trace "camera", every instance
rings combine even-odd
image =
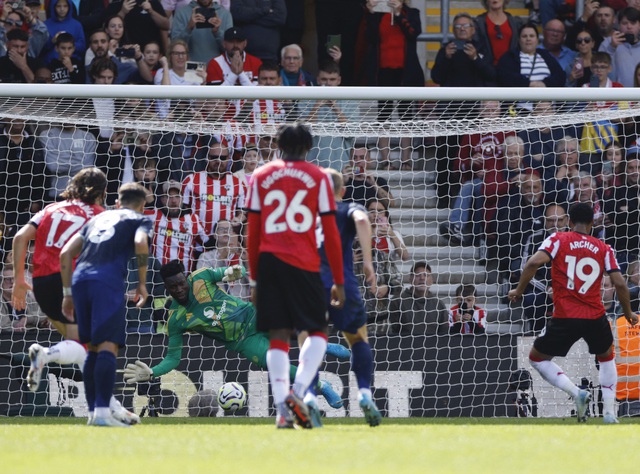
[[[471,308],[467,305],[466,301],[464,301],[460,304],[459,309],[459,313],[462,314],[472,314],[473,312],[473,308]]]
[[[204,70],[205,68],[205,63],[201,62],[193,61],[187,61],[186,64],[186,70],[191,70],[195,71],[200,70]]]
[[[631,45],[635,44],[636,42],[636,38],[634,34],[628,33],[624,35],[625,41]]]
[[[466,43],[466,41],[458,39],[454,39],[453,42],[456,46],[457,49],[462,51]]]
[[[12,2],[10,5],[13,11],[14,10],[20,10],[24,9],[25,5],[26,4],[22,1],[18,2]]]
[[[115,51],[115,55],[118,57],[122,57],[131,58],[135,57],[135,49],[133,48],[129,48],[117,47]]]
[[[200,23],[196,23],[196,28],[211,28],[211,24],[209,23],[209,19],[217,17],[216,11],[212,8],[207,8],[201,7],[196,9],[196,13],[205,17],[205,21]]]
[[[362,167],[358,166],[354,166],[353,169],[353,174],[361,174],[363,171]]]

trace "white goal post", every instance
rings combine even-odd
[[[509,306],[503,296],[518,274],[522,259],[544,233],[544,212],[556,202],[565,208],[572,200],[591,199],[608,218],[598,231],[612,246],[618,238],[613,186],[626,181],[625,156],[635,156],[640,112],[640,92],[631,88],[495,88],[239,87],[1,84],[0,95],[0,204],[3,259],[3,296],[10,288],[10,266],[6,261],[12,237],[38,207],[56,199],[61,184],[85,165],[104,167],[109,179],[136,179],[136,172],[155,167],[152,178],[142,179],[158,193],[150,207],[163,205],[163,183],[206,169],[206,150],[213,136],[229,148],[235,169],[241,169],[247,142],[255,142],[261,159],[274,155],[259,139],[274,137],[280,124],[299,120],[309,124],[315,138],[311,158],[345,171],[354,188],[366,185],[354,175],[362,172],[391,194],[380,199],[392,225],[374,224],[379,283],[388,287],[386,296],[365,295],[375,356],[374,397],[385,416],[517,416],[516,400],[524,397],[509,380],[518,369],[529,369],[527,353],[549,310],[543,296]],[[4,301],[0,313],[0,415],[84,416],[86,409],[80,373],[72,367],[51,365],[39,392],[31,394],[22,380],[29,366],[25,353],[33,341],[47,346],[61,339],[31,307],[26,330],[22,329],[23,314],[13,314]],[[267,373],[200,335],[188,335],[178,369],[162,377],[161,394],[155,398],[162,416],[187,416],[188,400],[198,391],[216,389],[225,381],[239,381],[247,390],[249,406],[238,413],[250,416],[271,415]],[[158,277],[149,284],[154,299],[145,312],[131,314],[127,348],[118,359],[119,368],[139,358],[152,366],[164,358],[166,338],[162,331],[164,290]],[[360,416],[355,379],[349,372],[349,362],[329,357],[321,373],[345,399],[345,407],[335,410],[320,402],[327,416]],[[524,395],[538,398],[538,416],[570,416],[572,407],[563,393],[549,387],[532,372],[533,384]],[[597,386],[597,372],[585,347],[581,345],[559,363],[576,384],[585,378]],[[538,198],[544,198],[531,212],[523,205],[520,227],[514,227],[512,210],[524,183],[539,181]],[[477,309],[471,325],[460,322],[455,291],[475,287]],[[138,411],[149,402],[145,394],[124,385],[119,375],[116,394],[127,406]],[[414,266],[422,261],[430,265],[429,298],[414,296]],[[9,163],[20,149],[38,163],[31,175]],[[638,249],[632,246],[627,269],[630,285],[639,285]],[[366,169],[356,171],[348,160],[353,147],[368,151]],[[399,107],[386,121],[379,120],[380,101],[398,101]],[[581,151],[574,163],[558,162],[570,146]],[[619,144],[623,160],[608,163],[607,150]],[[507,157],[521,153],[519,171],[508,169]],[[17,130],[32,141],[21,147],[10,132]],[[215,250],[211,242],[196,252]],[[565,167],[566,180],[555,173]],[[347,344],[334,333],[330,340]],[[594,189],[592,198],[585,197],[590,185]],[[274,102],[283,113],[272,112]]]

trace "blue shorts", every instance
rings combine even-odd
[[[366,312],[359,287],[346,284],[345,289],[346,299],[343,308],[336,308],[328,304],[330,321],[332,322],[336,329],[353,334],[357,333],[358,329],[366,324],[367,318]],[[328,303],[331,299],[330,288],[325,288]]]
[[[99,281],[87,280],[74,283],[72,287],[76,321],[77,320],[80,342],[96,346],[103,342],[112,342],[123,348],[126,341],[126,323],[124,289],[116,290]]]

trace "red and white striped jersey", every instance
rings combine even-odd
[[[205,171],[188,175],[183,182],[183,203],[191,209],[193,214],[198,216],[204,227],[206,235],[211,235],[215,223],[222,219],[230,220],[234,217],[236,210],[243,209],[246,190],[244,183],[237,177],[230,173],[223,174],[221,179],[214,179]]]
[[[91,205],[78,200],[68,200],[48,205],[31,219],[29,223],[36,227],[35,249],[33,259],[34,268],[33,277],[38,277],[52,275],[60,272],[60,260],[59,256],[62,248],[70,238],[82,228],[86,222],[96,215],[104,211],[102,206],[95,204]]]
[[[236,75],[231,69],[226,53],[224,53],[210,60],[207,66],[207,83],[211,85],[257,85],[258,74],[258,70],[262,63],[260,59],[252,55],[244,52],[244,66],[243,71],[240,75]]]
[[[161,264],[165,264],[172,260],[179,259],[184,265],[186,270],[190,271],[196,267],[193,255],[197,243],[202,244],[207,240],[207,235],[198,216],[191,213],[175,217],[169,217],[159,209],[145,211],[145,214],[150,215],[154,223],[152,243],[152,252]]]
[[[254,125],[254,134],[262,134],[262,129],[264,124],[275,124],[284,123],[286,116],[285,110],[281,102],[277,100],[265,99],[258,99],[253,102],[252,111],[252,121]]]

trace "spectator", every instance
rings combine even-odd
[[[251,175],[259,165],[259,159],[258,148],[256,144],[252,142],[248,142],[245,147],[242,160],[243,165],[242,169],[233,173],[236,177],[240,178],[246,188],[248,188]]]
[[[138,157],[133,162],[133,172],[134,182],[143,186],[147,192],[145,207],[145,209],[151,209],[159,207],[161,205],[160,198],[158,191],[158,159],[151,157]]]
[[[45,66],[39,66],[35,71],[34,83],[45,84],[53,84],[53,78],[51,70]]]
[[[557,127],[541,127],[543,128],[525,130],[518,133],[518,136],[522,138],[525,144],[525,156],[531,157],[531,167],[541,175],[555,163],[554,153],[556,143],[565,136],[565,129]],[[542,116],[553,115],[555,112],[555,103],[548,101],[539,101],[534,104],[532,115],[537,116]]]
[[[278,100],[268,99],[257,99],[252,102],[248,101],[244,101],[240,111],[236,115],[235,119],[239,121],[249,121],[254,124],[254,134],[261,134],[265,124],[277,124],[284,123],[286,116],[286,112],[285,108],[287,102]],[[281,85],[281,79],[279,73],[279,67],[274,61],[265,61],[258,67],[258,86],[277,86]]]
[[[35,78],[34,72],[38,65],[37,61],[32,57],[28,55],[28,45],[29,37],[28,33],[20,29],[13,29],[7,33],[7,55],[0,57],[0,82],[9,83],[33,83]]]
[[[52,201],[60,199],[60,194],[65,190],[70,178],[84,168],[94,166],[96,157],[97,140],[91,133],[78,127],[72,123],[64,123],[60,125],[52,125],[44,130],[39,137],[43,145],[45,162],[50,181],[47,198]]]
[[[502,56],[497,66],[498,83],[502,86],[511,87],[561,87],[565,86],[566,76],[564,70],[549,52],[538,47],[538,33],[534,25],[528,24],[522,27],[519,32],[519,44],[518,48],[507,52]],[[528,105],[529,110],[533,107]]]
[[[281,49],[280,57],[282,68],[280,72],[283,86],[313,86],[317,85],[315,78],[309,73],[303,70],[302,67],[304,60],[302,48],[296,44],[289,44]]]
[[[233,26],[231,14],[220,5],[212,0],[194,0],[187,5],[177,9],[174,14],[171,29],[171,40],[180,39],[187,41],[193,60],[206,63],[223,52],[223,36],[226,31]]]
[[[485,310],[476,305],[476,287],[471,284],[464,284],[457,287],[455,296],[456,304],[450,308],[448,314],[449,318],[449,332],[452,334],[484,334],[485,330],[484,324],[485,322]]]
[[[240,27],[248,41],[247,52],[261,60],[277,61],[280,47],[280,31],[286,20],[287,10],[284,0],[234,0],[231,4],[230,10],[235,26]]]
[[[598,120],[600,121],[586,123],[583,128],[580,144],[580,150],[584,153],[602,153],[609,144],[618,140],[619,132],[619,122],[622,120]],[[612,70],[611,58],[608,53],[598,52],[593,54],[592,63],[592,69],[593,87],[596,87],[597,80],[597,87],[610,87],[619,88],[624,86],[617,82],[611,81],[608,76]],[[594,111],[606,109],[625,109],[629,107],[628,102],[604,101],[599,102],[590,102],[587,106],[586,110]],[[583,85],[583,87],[592,87],[592,83]]]
[[[518,45],[518,34],[522,26],[522,20],[518,17],[513,16],[505,10],[510,0],[481,0],[487,12],[478,16],[476,21],[477,27],[477,31],[476,35],[482,50],[486,53],[487,60],[494,65],[497,65],[499,60],[507,51],[516,49]]]
[[[104,30],[97,30],[90,36],[89,45],[94,58],[89,65],[87,69],[89,72],[93,63],[102,58],[107,58],[113,62],[117,67],[117,73],[113,83],[120,84],[128,83],[132,79],[136,77],[138,72],[143,79],[150,81],[152,80],[152,74],[147,65],[143,60],[143,56],[138,44],[128,45],[133,47],[135,64],[124,62],[110,53],[109,48],[109,38],[107,34]],[[87,83],[91,82],[89,77]]]
[[[107,3],[102,0],[80,0],[73,5],[76,5],[76,9],[73,13],[78,16],[74,16],[83,26],[85,38],[89,38],[92,32],[102,27],[105,15],[105,8]]]
[[[161,0],[161,3],[168,17],[171,19],[175,11],[182,7],[189,5],[191,0]]]
[[[555,151],[555,160],[554,165],[545,169],[543,175],[544,181],[545,193],[550,201],[559,204],[565,204],[574,200],[577,180],[582,169],[586,165],[581,165],[580,161],[579,146],[579,141],[571,136],[567,135],[556,142]]]
[[[155,41],[162,45],[163,39],[162,31],[168,31],[170,27],[169,19],[162,6],[159,0],[116,0],[107,6],[105,16],[108,18],[114,15],[119,16],[124,22],[124,28],[127,33],[130,44],[144,45],[151,41]]]
[[[605,241],[615,249],[618,262],[623,273],[627,270],[628,263],[638,259],[640,247],[639,239],[640,233],[640,157],[636,150],[627,154],[624,184],[614,189],[613,197],[604,201],[604,209],[606,216],[606,221],[612,225],[605,226]]]
[[[541,179],[536,172],[528,172],[519,187],[518,192],[501,198],[499,202],[495,229],[500,230],[496,237],[499,279],[508,281],[510,277],[510,272],[520,266],[514,266],[514,260],[516,264],[523,251],[523,245],[532,233],[542,227],[542,218],[544,211],[543,184]],[[495,249],[488,244],[491,258]]]
[[[80,61],[84,56],[86,49],[86,42],[82,25],[78,20],[74,19],[74,15],[76,7],[72,0],[52,0],[49,5],[50,16],[45,22],[49,35],[49,39],[43,49],[41,54],[41,58],[45,63],[49,63],[60,55],[57,49],[59,35],[65,33],[71,36],[74,42],[74,49],[73,56]]]
[[[445,335],[448,330],[448,316],[446,307],[442,300],[431,293],[430,288],[433,284],[433,277],[430,265],[422,261],[414,263],[411,272],[411,285],[402,291],[400,297],[392,301],[391,310],[392,332],[404,335]]]
[[[359,118],[357,101],[341,100],[320,100],[318,101],[308,101],[300,105],[302,119],[311,123],[316,122],[330,124],[357,122]],[[349,163],[349,151],[353,148],[355,141],[354,137],[336,136],[319,136],[315,135],[313,141],[313,146],[306,159],[324,168],[332,168],[340,171]],[[340,68],[337,63],[332,60],[327,60],[320,64],[317,80],[320,86],[335,87],[340,86],[341,82]]]
[[[208,143],[208,160],[206,170],[192,174],[186,177],[183,183],[184,203],[202,221],[207,235],[211,235],[213,227],[218,220],[223,219],[232,220],[238,211],[243,208],[246,189],[240,179],[228,172],[229,154],[229,149],[213,138]]]
[[[604,39],[610,37],[614,31],[616,16],[615,10],[610,6],[597,2],[585,2],[583,14],[568,31],[565,42],[571,48],[575,43],[575,39],[580,31],[588,30],[591,34],[594,40],[593,49],[597,51]],[[593,22],[589,21],[593,18]]]
[[[161,48],[160,44],[154,41],[152,41],[143,46],[143,60],[147,65],[150,71],[153,78],[155,78],[157,72],[162,66],[160,62],[160,58],[164,56],[161,55]],[[140,78],[135,78],[134,82],[141,84],[147,84],[142,77],[138,77]]]
[[[25,225],[33,215],[42,208],[46,186],[44,156],[42,144],[34,135],[23,119],[5,119],[0,136],[0,208],[3,214],[4,222],[4,237],[12,237],[18,227]],[[10,250],[10,242],[4,246],[4,250]]]
[[[394,261],[408,261],[410,254],[404,242],[401,234],[392,227],[388,209],[384,207],[384,203],[376,199],[372,199],[366,203],[366,209],[369,215],[372,227],[372,239],[373,237],[372,249],[376,252],[381,252],[389,256],[385,260],[390,259]]]
[[[343,170],[345,186],[345,193],[342,199],[347,202],[355,202],[364,206],[370,199],[377,199],[383,202],[386,208],[392,207],[393,203],[393,198],[386,179],[378,176],[375,176],[368,172],[368,168],[370,164],[370,150],[364,146],[354,146],[350,153],[350,165],[346,166]]]
[[[109,207],[115,206],[118,194],[118,189],[121,185],[134,181],[133,172],[134,148],[126,138],[125,130],[121,129],[115,129],[108,140],[100,140],[96,150],[96,159],[95,166],[105,173],[107,179],[107,183],[105,205]]]
[[[211,85],[233,85],[250,86],[257,84],[258,70],[262,62],[260,59],[246,52],[247,40],[245,32],[235,27],[231,27],[224,32],[223,48],[224,52],[210,60],[207,66],[207,83]]]
[[[625,87],[633,87],[634,81],[633,75],[635,70],[635,66],[640,62],[640,42],[638,41],[640,34],[640,11],[635,8],[629,7],[619,11],[618,18],[619,31],[614,31],[611,36],[603,41],[598,50],[609,54],[612,59],[612,68],[611,79],[620,83]]]
[[[371,86],[412,86],[423,87],[425,83],[424,74],[417,55],[417,38],[422,30],[419,11],[408,6],[405,0],[390,0],[388,4],[391,11],[387,13],[375,13],[374,8],[377,3],[370,0],[366,3],[367,10],[365,14],[366,26],[366,36],[368,44],[366,60],[367,84]],[[410,137],[400,138],[401,160],[400,169],[412,170],[411,154],[413,150]],[[390,120],[395,107],[392,101],[378,101],[378,121],[385,122]],[[400,120],[412,120],[415,113],[412,101],[401,101],[398,105],[397,112]],[[378,142],[382,166],[389,166],[390,144],[390,137],[379,137]],[[405,54],[397,54],[399,50]]]
[[[164,283],[160,275],[160,270],[161,264],[153,255],[149,255],[146,278],[146,286],[149,295],[142,307],[137,307],[138,297],[135,290],[138,286],[139,280],[138,266],[135,257],[128,261],[125,299],[126,305],[126,332],[136,334],[149,334],[155,332],[154,327],[154,322],[164,320],[164,304],[157,305],[153,303],[156,298],[161,304],[165,299],[165,290]],[[155,308],[159,305],[159,309]]]
[[[4,264],[1,271],[0,294],[0,331],[6,331],[11,330],[21,332],[31,328],[35,328],[46,325],[47,320],[45,316],[41,311],[32,293],[28,291],[27,296],[26,309],[22,311],[17,311],[12,307],[11,302],[13,292],[14,270],[12,265],[8,264]]]
[[[258,139],[258,148],[259,160],[260,164],[267,163],[274,159],[279,158],[279,151],[277,147],[277,137],[273,135],[260,135]]]
[[[206,268],[213,268],[228,267],[232,265],[240,265],[247,266],[246,257],[240,241],[239,226],[235,226],[230,222],[224,219],[217,222],[215,225],[212,237],[207,244],[208,249],[199,256],[197,263],[197,269]],[[244,300],[248,302],[250,293],[249,288],[249,280],[246,275],[240,279],[222,284],[222,288],[228,293]]]
[[[543,329],[547,320],[551,315],[553,307],[551,284],[551,264],[545,264],[538,269],[524,292],[522,303],[524,318],[528,323],[528,329],[537,333]],[[544,227],[537,230],[528,237],[523,248],[523,253],[519,259],[520,265],[516,273],[511,277],[511,281],[518,281],[523,270],[525,262],[538,250],[545,239],[554,233],[567,231],[569,222],[565,208],[555,204],[551,204],[545,207],[544,218]]]
[[[625,151],[618,141],[613,141],[606,149],[602,156],[602,161],[600,164],[600,172],[596,177],[599,183],[603,200],[612,198],[616,188],[624,184],[625,160]]]
[[[161,207],[147,212],[154,222],[154,231],[151,245],[152,253],[161,265],[176,259],[180,260],[189,272],[195,269],[197,247],[201,248],[207,239],[201,222],[197,215],[193,214],[182,207],[182,184],[176,181],[171,180],[164,183],[162,187],[162,194],[160,198]]]
[[[592,73],[591,68],[594,45],[593,36],[588,30],[584,29],[578,33],[575,40],[575,44],[577,48],[577,54],[572,64],[565,68],[565,72],[567,76],[567,80],[566,85],[572,87],[581,87],[585,84],[589,84]]]
[[[52,81],[57,84],[84,84],[86,80],[86,75],[83,63],[74,54],[76,48],[74,38],[70,33],[62,32],[56,35],[55,51],[56,55],[49,63],[49,67],[52,75]]]
[[[6,56],[8,48],[7,44],[9,39],[7,36],[10,31],[15,30],[21,30],[26,32],[28,36],[28,55],[34,58],[38,58],[49,38],[49,33],[45,24],[34,14],[30,8],[26,6],[22,9],[13,10],[12,5],[16,5],[16,3],[10,2],[4,2],[0,19],[0,56]]]
[[[202,69],[196,71],[197,80],[187,75],[187,63],[189,60],[189,51],[187,43],[182,40],[173,40],[169,46],[168,57],[163,56],[159,60],[161,67],[157,72],[154,78],[154,84],[159,85],[202,85],[205,79],[205,71]],[[171,100],[159,100],[156,102],[159,117],[164,119],[169,115]]]
[[[582,202],[591,205],[594,211],[594,225],[592,231],[592,235],[600,239],[604,239],[604,216],[602,203],[598,195],[598,188],[596,178],[585,171],[581,171],[575,180],[575,191],[574,202]]]
[[[118,77],[118,64],[106,55],[93,61],[88,71],[88,75],[91,83],[109,85],[114,84]],[[99,132],[99,138],[108,140],[111,136],[113,132],[112,124],[115,116],[115,101],[111,98],[93,98],[92,101],[97,119],[100,121]]]
[[[360,28],[363,17],[362,1],[358,0],[316,0],[315,5],[315,23],[317,35],[317,57],[319,63],[333,58],[327,47],[329,35],[339,36],[339,47],[342,53],[342,59],[339,64],[342,72],[342,86],[354,86],[359,85],[358,78],[358,73],[361,66],[357,52]],[[301,44],[301,37],[292,41],[283,44],[295,43]]]
[[[454,39],[441,47],[437,54],[431,74],[432,81],[444,87],[474,87],[496,85],[496,72],[494,67],[480,48],[479,42],[474,39],[475,33],[475,22],[469,13],[459,13],[454,17],[453,26]]]
[[[553,19],[544,24],[543,35],[543,41],[541,49],[544,49],[549,52],[553,56],[564,71],[573,64],[576,54],[576,52],[563,44],[566,36],[566,31],[564,23],[557,19]]]

